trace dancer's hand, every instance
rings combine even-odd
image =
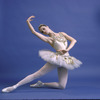
[[[33,20],[32,18],[35,18],[35,16],[31,16],[26,20],[29,22]]]
[[[62,53],[60,54],[64,54],[69,51],[65,50],[58,50],[56,51]]]

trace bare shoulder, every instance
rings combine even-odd
[[[65,38],[69,40],[70,41],[74,41],[72,40],[76,41],[76,39],[75,39],[71,36],[64,32],[61,32]]]
[[[65,36],[68,35],[68,34],[64,32],[59,32],[61,33]]]
[[[64,32],[60,32],[64,37],[68,38],[70,36],[68,34]]]

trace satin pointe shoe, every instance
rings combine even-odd
[[[12,91],[16,89],[16,87],[14,86],[9,86],[11,87],[7,87],[3,89],[2,88],[2,92],[7,92],[7,93]]]
[[[44,83],[40,81],[36,82],[38,83],[32,84],[31,83],[30,87],[37,87],[35,88],[41,87],[45,84]]]

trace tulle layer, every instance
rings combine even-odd
[[[62,55],[60,54],[58,53],[60,52],[53,52],[49,50],[39,50],[39,55],[43,60],[48,62],[52,64],[58,65],[59,67],[63,67],[68,69],[71,70],[75,68],[81,67],[79,66],[83,63],[82,62],[74,57],[67,54]]]

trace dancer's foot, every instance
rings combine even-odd
[[[35,88],[41,87],[45,84],[44,83],[40,81],[39,81],[36,83],[29,86],[32,87],[37,87]]]
[[[16,89],[16,87],[15,86],[12,86],[2,89],[2,92],[10,92]]]

